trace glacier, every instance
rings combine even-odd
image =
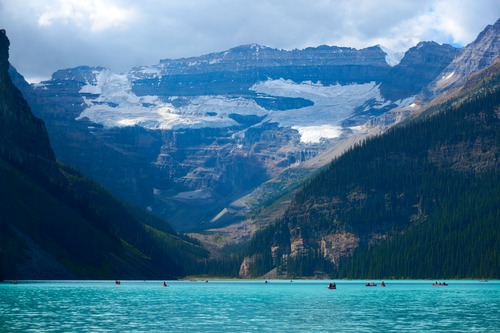
[[[318,143],[322,139],[330,139],[339,137],[343,130],[341,123],[352,115],[355,110],[371,100],[381,107],[391,103],[382,98],[379,85],[374,82],[359,84],[342,85],[338,84],[325,86],[320,82],[303,81],[299,83],[282,79],[270,79],[254,84],[249,90],[258,96],[304,98],[312,101],[313,105],[296,109],[280,110],[271,110],[261,107],[249,96],[204,95],[192,97],[186,105],[176,107],[171,103],[176,97],[172,96],[165,102],[157,96],[137,96],[132,89],[132,76],[125,74],[116,74],[107,69],[95,72],[95,80],[86,82],[79,92],[84,98],[85,109],[75,120],[87,119],[108,128],[117,127],[137,126],[152,130],[175,130],[185,128],[221,128],[238,126],[238,124],[230,115],[254,116],[263,117],[264,121],[277,123],[281,127],[287,127],[297,130],[303,143]]]
[[[220,52],[182,59],[163,59],[153,65],[138,66],[121,73],[102,67],[80,66],[55,72],[50,80],[33,86],[39,113],[45,117],[60,161],[79,168],[121,197],[169,221],[178,230],[204,229],[237,221],[252,209],[300,182],[314,169],[326,164],[346,147],[359,139],[384,130],[418,110],[420,101],[414,97],[435,78],[432,73],[440,73],[457,54],[452,48],[426,43],[405,52],[403,64],[399,55],[379,46],[359,49],[323,45],[299,50],[281,50],[254,45],[244,45]],[[422,66],[421,59],[439,59]]]

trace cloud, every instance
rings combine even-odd
[[[199,0],[195,1],[161,0],[26,0],[20,1],[0,0],[0,20],[11,41],[11,63],[27,78],[49,77],[55,70],[82,65],[101,65],[118,72],[127,70],[134,66],[156,64],[160,59],[196,56],[211,52],[222,51],[242,44],[255,43],[283,49],[303,48],[322,44],[362,48],[380,44],[397,51],[404,51],[421,41],[430,40],[458,45],[465,45],[471,42],[486,25],[494,23],[500,17],[500,3],[496,0],[423,0],[417,1],[383,0],[292,0],[286,1],[264,0]]]
[[[133,12],[116,4],[111,1],[97,0],[88,0],[84,1],[78,0],[56,0],[51,3],[49,2],[43,9],[39,15],[37,21],[40,26],[45,27],[52,26],[57,21],[62,22],[66,25],[74,24],[80,28],[94,32],[100,32],[108,29],[125,26],[132,18]]]

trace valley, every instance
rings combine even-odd
[[[165,219],[179,232],[197,231],[236,223],[264,203],[297,186],[315,169],[328,162],[322,155],[353,135],[361,137],[380,128],[384,129],[400,121],[418,109],[417,93],[434,78],[429,72],[441,72],[460,51],[449,46],[432,43],[422,43],[411,50],[398,62],[384,49],[377,46],[361,50],[323,46],[301,50],[287,51],[255,45],[247,45],[195,58],[163,60],[157,65],[134,68],[118,75],[105,68],[84,66],[55,72],[51,80],[24,89],[34,113],[46,121],[56,154],[61,161],[75,166],[110,189],[117,195]],[[422,65],[421,60],[427,58],[424,69],[408,84],[404,75],[410,70],[414,75]],[[277,194],[268,185],[279,182],[283,177],[289,179]],[[313,169],[305,163],[314,158],[316,162]]]
[[[81,66],[55,71],[51,79],[30,86],[12,65],[8,72],[36,116],[43,120],[51,147],[49,168],[61,169],[75,184],[93,204],[99,202],[101,190],[92,193],[93,184],[86,177],[97,182],[141,214],[126,217],[135,232],[119,222],[121,205],[100,206],[100,220],[111,218],[114,227],[127,230],[119,239],[106,229],[112,239],[130,251],[128,242],[135,234],[154,240],[156,257],[166,251],[178,272],[239,277],[346,277],[387,276],[428,278],[431,271],[421,268],[431,262],[433,276],[448,277],[495,276],[497,203],[498,199],[498,107],[500,28],[498,20],[464,48],[422,41],[398,58],[379,45],[363,49],[323,46],[288,51],[252,44],[191,58],[161,59],[157,65],[139,66],[118,74],[104,67]],[[169,256],[177,250],[188,258],[185,263]],[[470,249],[459,260],[450,253],[461,252],[457,247]],[[151,259],[142,253],[135,260],[141,265]],[[54,166],[53,158],[75,169]],[[145,249],[141,236],[134,246]],[[447,258],[447,264],[442,266],[436,256]],[[479,262],[463,267],[475,257]],[[474,239],[463,241],[469,233]],[[74,175],[77,168],[83,175]]]

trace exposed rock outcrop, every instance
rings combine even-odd
[[[10,43],[6,35],[6,30],[0,30],[0,156],[21,167],[32,172],[43,174],[52,177],[57,177],[57,169],[55,165],[55,157],[50,144],[48,135],[43,121],[33,116],[28,104],[24,99],[19,89],[14,86],[8,72],[10,66],[8,61],[9,47]]]
[[[448,89],[464,84],[465,77],[474,72],[485,68],[494,62],[500,56],[500,18],[495,24],[487,26],[478,36],[474,41],[465,47],[459,56],[455,58],[431,84],[429,90],[435,95],[439,94]]]

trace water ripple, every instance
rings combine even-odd
[[[94,282],[22,283],[16,285],[0,284],[0,332],[7,332],[237,332],[468,332],[495,332],[500,326],[500,282],[478,283],[451,282],[447,288],[433,287],[430,282],[389,282],[386,288],[367,288],[359,281],[337,282],[337,290],[328,290],[325,282],[298,281],[293,283],[275,280],[266,285],[261,281],[212,281],[208,283],[171,281],[166,289],[158,282],[140,282],[124,281],[120,287],[109,281]]]

